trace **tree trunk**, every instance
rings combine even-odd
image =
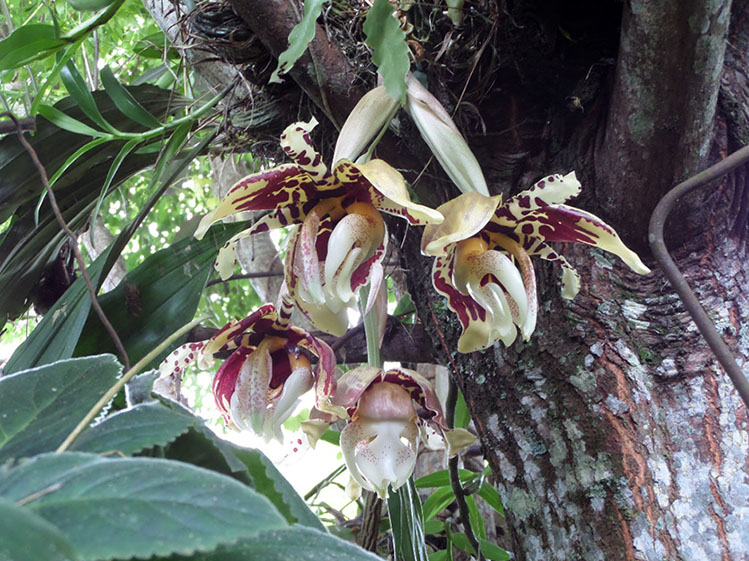
[[[749,558],[749,420],[746,409],[664,277],[646,253],[646,228],[652,209],[673,184],[749,141],[747,0],[698,2],[691,1],[569,2],[559,8],[545,2],[480,0],[471,4],[460,31],[418,2],[407,14],[425,53],[420,61],[432,91],[456,112],[456,119],[481,161],[493,192],[508,194],[527,187],[542,174],[575,170],[583,181],[583,195],[572,204],[603,215],[655,270],[647,277],[639,277],[610,255],[578,245],[560,248],[581,274],[582,288],[575,301],[563,301],[559,295],[558,270],[539,263],[539,323],[531,341],[464,355],[456,353],[459,323],[431,287],[431,263],[419,254],[419,232],[392,223],[412,298],[442,363],[450,367],[469,404],[506,507],[513,551],[519,560],[737,561]],[[749,281],[744,249],[749,211],[749,187],[745,166],[693,198],[674,213],[668,229],[677,262],[743,365],[749,358]],[[340,124],[356,98],[354,66],[320,25],[309,55],[290,75],[323,112]],[[287,1],[232,0],[231,4],[272,56],[278,57],[296,16]],[[415,179],[423,163],[406,116],[399,120],[402,139],[386,138],[380,154],[400,156],[394,164]],[[455,195],[435,165],[414,184],[423,201]],[[731,24],[728,52],[724,55],[729,19]]]

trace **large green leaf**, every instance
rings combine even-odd
[[[228,475],[250,486],[268,498],[290,524],[298,523],[305,526],[323,530],[323,526],[292,486],[274,466],[271,461],[258,450],[243,448],[222,440],[205,427],[196,427],[181,436],[165,450],[166,457],[187,462]]]
[[[64,294],[52,307],[32,332],[15,351],[2,370],[6,375],[71,357],[87,319],[91,308],[91,299],[82,275],[68,289]],[[98,287],[111,247],[88,268],[89,275],[94,286]],[[97,354],[96,351],[88,354]]]
[[[17,219],[0,238],[0,324],[5,316],[16,317],[28,307],[30,295],[45,268],[52,265],[66,237],[60,228],[47,202],[42,205],[37,223],[35,210],[43,188],[39,176],[28,155],[12,134],[0,141],[0,223],[15,213]],[[74,231],[85,226],[114,160],[124,145],[118,141],[96,146],[81,156],[56,183],[54,189],[65,220]],[[42,118],[38,118],[38,131],[30,140],[50,176],[91,139],[62,130]],[[128,89],[148,111],[163,116],[170,106],[170,92],[149,86]],[[94,98],[104,118],[121,130],[142,130],[141,126],[125,117],[103,92],[94,92]],[[113,179],[110,190],[118,186],[128,177],[155,162],[157,154],[142,154],[131,153],[123,161]],[[72,117],[92,124],[69,97],[54,106]]]
[[[166,460],[140,458],[110,459],[88,454],[70,452],[38,456],[0,475],[0,495],[12,501],[27,500],[26,507],[60,529],[75,547],[82,560],[160,556],[175,554],[190,555],[196,551],[210,551],[222,544],[231,544],[242,538],[255,536],[262,532],[286,527],[286,522],[267,499],[233,479],[183,463]]]
[[[10,561],[51,561],[76,560],[77,556],[71,543],[62,532],[51,524],[24,507],[16,505],[0,497],[0,559]]]
[[[218,250],[230,237],[248,226],[245,222],[214,226],[202,240],[187,238],[153,254],[134,270],[113,290],[100,297],[100,304],[120,337],[132,362],[137,361],[168,336],[194,317],[204,285],[213,268],[213,263]],[[80,356],[100,352],[114,352],[113,342],[101,336],[103,328],[96,314],[91,314],[81,335],[76,355]]]
[[[36,59],[46,55],[49,51],[57,49],[66,44],[65,40],[58,38],[54,25],[31,23],[18,28],[9,36],[0,42],[0,71],[13,69],[24,65]]]
[[[204,421],[185,410],[171,409],[158,402],[152,402],[138,405],[130,409],[119,411],[95,426],[87,429],[71,446],[71,450],[99,453],[115,451],[125,455],[131,455],[147,448],[166,445],[185,432],[191,427],[200,425]]]
[[[255,536],[243,539],[236,544],[228,546],[223,546],[212,552],[189,557],[190,561],[301,561],[309,560],[340,561],[383,561],[380,557],[368,552],[354,544],[315,529],[297,526],[279,530],[263,532]],[[185,557],[173,557],[171,561],[183,560]]]
[[[288,48],[279,55],[277,67],[271,76],[269,82],[280,82],[279,75],[287,73],[292,68],[294,64],[302,55],[315,35],[317,18],[321,15],[323,5],[326,0],[304,0],[304,14],[302,20],[296,24],[289,34],[288,40],[289,44]]]
[[[375,0],[368,13],[363,28],[366,35],[366,44],[372,48],[373,52],[372,58],[383,78],[384,84],[389,95],[401,102],[405,100],[406,90],[405,78],[410,66],[409,51],[405,38],[405,32],[401,29],[399,20],[393,16],[393,7],[389,0]]]
[[[111,354],[82,358],[65,360],[0,378],[0,463],[8,459],[29,456],[57,448],[87,412],[106,392],[116,381],[122,368]]]

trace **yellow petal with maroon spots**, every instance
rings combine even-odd
[[[358,169],[374,188],[375,192],[372,193],[372,203],[380,210],[387,213],[404,217],[413,225],[438,224],[444,220],[441,213],[429,207],[411,201],[405,180],[402,174],[383,160],[376,159],[364,164],[357,164]]]
[[[232,350],[237,348],[239,339],[245,331],[251,330],[264,331],[274,326],[277,318],[277,312],[273,304],[266,304],[242,320],[232,320],[211,337],[204,347],[199,358],[198,364],[201,369],[209,369],[213,363],[213,354],[223,350]]]
[[[310,133],[318,123],[314,118],[308,122],[298,122],[288,126],[281,135],[281,146],[284,151],[300,168],[306,172],[315,184],[327,184],[330,176],[327,166],[322,162],[322,157],[315,149],[311,142]]]
[[[480,232],[493,217],[496,210],[501,201],[501,195],[487,197],[477,193],[466,193],[454,198],[436,209],[446,218],[441,224],[426,226],[422,235],[421,246],[422,252],[428,255],[439,255],[445,252],[445,248],[450,244],[469,238]]]
[[[245,177],[233,186],[215,209],[203,217],[195,233],[196,238],[201,239],[210,226],[215,222],[225,217],[241,212],[259,210],[274,210],[292,205],[297,206],[310,200],[318,199],[318,190],[309,174],[294,164],[284,164],[268,170]]]

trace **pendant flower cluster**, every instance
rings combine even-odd
[[[228,425],[240,430],[250,430],[268,440],[272,438],[282,440],[281,425],[292,413],[300,397],[314,387],[321,406],[326,405],[330,392],[334,391],[336,363],[335,355],[328,345],[302,329],[288,325],[289,308],[279,314],[273,305],[266,304],[244,319],[230,322],[206,342],[186,344],[175,351],[162,363],[160,380],[167,380],[196,359],[201,369],[208,369],[213,364],[213,354],[231,353],[218,370],[214,378],[212,390],[216,404]],[[309,356],[317,357],[317,363],[313,368]]]
[[[195,235],[200,239],[213,222],[232,214],[253,210],[271,211],[249,229],[235,236],[220,250],[216,266],[222,278],[229,278],[234,267],[234,247],[239,239],[269,229],[300,224],[288,244],[285,268],[285,281],[290,297],[298,308],[316,327],[335,335],[342,336],[348,325],[348,309],[354,307],[356,291],[370,280],[372,284],[371,294],[375,294],[383,276],[381,262],[385,255],[388,235],[381,212],[402,216],[413,225],[441,222],[443,216],[432,209],[412,202],[401,174],[384,161],[375,159],[365,164],[357,164],[343,158],[329,171],[311,144],[309,132],[317,125],[315,120],[290,125],[281,136],[281,147],[294,162],[251,175],[238,182],[214,210],[203,218]]]
[[[512,344],[519,330],[526,341],[535,329],[538,305],[536,296],[535,275],[530,257],[534,255],[562,266],[562,297],[572,300],[579,290],[579,275],[566,259],[549,246],[547,242],[575,242],[595,246],[618,256],[637,273],[646,274],[650,272],[637,255],[626,247],[613,228],[594,215],[563,203],[580,194],[581,185],[572,172],[564,176],[552,175],[538,181],[535,185],[502,203],[502,196],[486,197],[476,193],[464,194],[437,208],[446,218],[439,226],[427,226],[422,237],[422,252],[436,257],[433,267],[433,282],[435,289],[446,297],[449,308],[457,314],[464,330],[457,349],[464,353],[486,348],[499,339],[506,345]]]

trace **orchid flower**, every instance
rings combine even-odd
[[[166,360],[162,369],[162,378],[167,380],[170,373],[184,368],[191,361],[195,359],[203,370],[211,367],[214,353],[232,351],[215,375],[212,386],[215,403],[229,425],[241,430],[251,430],[266,439],[282,439],[281,425],[290,416],[300,396],[315,386],[316,396],[327,401],[327,396],[334,391],[336,362],[334,353],[329,346],[302,329],[287,325],[290,309],[283,308],[280,315],[273,305],[266,304],[245,319],[232,321],[221,329],[205,343],[191,343],[177,350]],[[317,365],[313,368],[304,350],[318,357]]]
[[[281,146],[293,162],[248,176],[237,183],[215,209],[203,218],[195,234],[200,239],[212,223],[231,214],[253,210],[271,210],[248,230],[235,236],[220,250],[216,266],[222,278],[229,278],[234,267],[234,247],[239,239],[269,229],[300,224],[288,245],[285,267],[285,281],[291,298],[300,311],[322,330],[341,336],[348,326],[348,309],[354,306],[355,292],[370,280],[373,295],[383,278],[382,261],[386,252],[387,230],[381,212],[402,216],[413,225],[441,222],[442,216],[434,210],[411,201],[402,175],[383,160],[374,159],[363,165],[342,158],[329,170],[311,144],[310,131],[318,124],[314,120],[290,125],[281,136]],[[358,136],[347,133],[344,140],[356,145],[352,151],[337,147],[336,152],[353,156],[364,144]]]
[[[346,465],[355,481],[365,489],[377,492],[380,497],[386,498],[388,485],[396,489],[405,483],[413,472],[420,441],[432,449],[446,448],[451,455],[476,439],[463,429],[447,430],[440,404],[430,383],[417,372],[405,369],[391,369],[386,372],[376,367],[362,366],[345,373],[338,381],[335,394],[331,396],[329,406],[346,411],[351,420],[340,434],[340,444]],[[314,428],[318,435],[321,431],[319,425],[329,413],[318,413]],[[418,416],[415,404],[425,409],[428,419],[423,419]]]
[[[534,255],[562,266],[562,297],[572,300],[579,290],[580,282],[579,275],[566,259],[549,246],[547,242],[575,242],[595,246],[619,256],[635,273],[646,274],[650,272],[635,253],[626,247],[612,227],[591,213],[563,204],[580,193],[581,185],[572,171],[566,175],[552,175],[538,181],[535,185],[502,203],[501,196],[485,197],[475,193],[464,194],[437,208],[446,218],[439,226],[427,226],[422,236],[422,252],[436,257],[433,268],[433,282],[435,289],[446,297],[449,308],[457,314],[464,329],[457,348],[464,353],[486,348],[499,339],[506,345],[514,343],[518,329],[527,341],[535,329],[537,310],[535,275],[530,257]]]

